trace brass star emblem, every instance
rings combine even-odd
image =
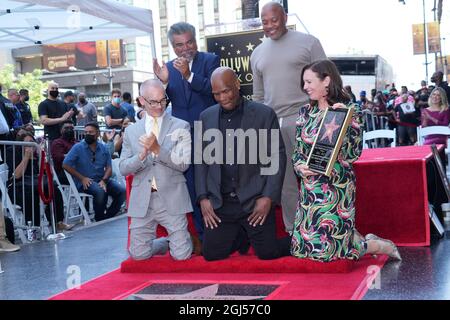
[[[328,138],[330,144],[331,143],[332,143],[333,134],[340,126],[336,124],[336,116],[334,116],[331,122],[327,123],[324,124],[325,128],[325,132],[322,136],[321,140],[319,141],[322,141]]]

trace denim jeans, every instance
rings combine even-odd
[[[93,200],[95,215],[95,220],[99,221],[111,218],[115,216],[119,211],[122,205],[125,201],[126,196],[126,192],[125,188],[115,181],[110,178],[107,183],[106,187],[107,193],[102,189],[96,181],[92,183],[87,190],[79,190],[88,194],[93,195]],[[113,200],[109,208],[106,208],[108,199],[108,196],[111,196]]]

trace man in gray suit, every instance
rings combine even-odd
[[[170,247],[170,255],[177,260],[184,260],[190,257],[193,249],[191,239],[187,228],[188,222],[185,214],[193,211],[185,179],[183,172],[187,170],[191,159],[191,140],[189,123],[174,117],[164,112],[167,104],[164,87],[159,80],[147,80],[141,85],[139,101],[145,108],[145,117],[126,129],[123,142],[123,147],[119,163],[119,170],[123,176],[134,175],[128,210],[128,214],[131,218],[130,231],[130,245],[129,252],[131,257],[136,260],[144,260],[156,254],[164,254]],[[156,239],[156,230],[158,223],[167,229],[168,237]]]
[[[275,205],[280,203],[281,193],[285,171],[286,159],[283,140],[279,131],[279,126],[276,114],[271,108],[262,104],[248,101],[239,95],[240,83],[233,70],[226,67],[220,67],[213,72],[211,79],[213,95],[218,104],[210,107],[200,114],[202,130],[195,129],[195,186],[205,225],[202,254],[206,260],[218,260],[227,258],[234,250],[244,254],[248,248],[248,238],[259,259],[273,259],[290,254],[290,238],[276,239]],[[196,146],[203,142],[202,149]],[[218,135],[211,139],[212,134]]]

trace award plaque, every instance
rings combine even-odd
[[[321,122],[320,127],[307,161],[310,170],[325,175],[329,177],[333,168],[335,162],[340,150],[345,135],[348,127],[351,122],[354,109],[352,108],[338,108],[334,109],[330,107],[326,110]]]

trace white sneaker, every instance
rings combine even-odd
[[[18,251],[20,250],[20,246],[12,244],[9,240],[5,239],[4,240],[0,240],[0,252],[13,252]]]

